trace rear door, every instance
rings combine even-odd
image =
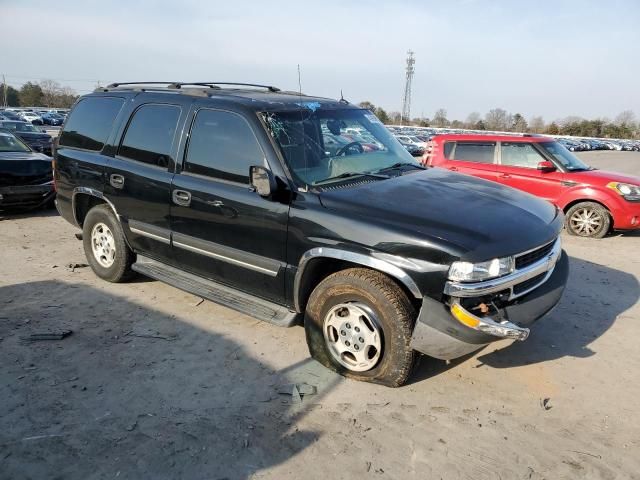
[[[562,188],[563,173],[557,170],[553,172],[544,172],[537,169],[538,164],[543,161],[548,161],[536,147],[534,143],[526,142],[501,142],[498,171],[498,180],[502,184],[528,192],[554,203],[560,195]]]
[[[169,261],[171,256],[169,207],[171,199],[170,188],[174,170],[177,145],[181,127],[186,117],[188,108],[183,107],[176,103],[166,103],[166,95],[154,102],[147,97],[135,104],[128,120],[120,127],[115,144],[115,155],[107,164],[105,194],[113,203],[118,213],[122,217],[125,234],[132,248],[158,260]]]
[[[203,106],[195,109],[181,167],[173,179],[171,213],[174,257],[184,268],[202,276],[278,303],[284,303],[284,278],[286,262],[286,246],[289,204],[263,198],[249,187],[249,169],[250,165],[267,165],[266,153],[269,144],[256,117],[251,118],[236,112]]]
[[[445,142],[443,149],[446,160],[443,167],[450,170],[494,181],[497,181],[496,158],[496,142],[492,141],[456,141],[454,142]]]

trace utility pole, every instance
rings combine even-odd
[[[2,77],[3,79],[3,100],[2,104],[3,108],[6,108],[8,105],[8,94],[7,92],[8,88],[6,82],[5,76],[4,73]]]
[[[413,77],[415,70],[414,66],[415,64],[414,52],[410,50],[407,52],[406,65],[406,76],[404,93],[402,110],[401,119],[401,125],[404,125],[405,121],[410,121],[411,96],[412,82]]]

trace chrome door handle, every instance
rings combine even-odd
[[[119,189],[123,189],[125,180],[124,176],[117,174],[112,174],[111,173],[109,182],[112,187]]]
[[[224,206],[224,203],[220,200],[213,200],[215,201],[207,202],[211,205],[215,207],[220,207]]]
[[[191,200],[191,196],[190,192],[183,190],[173,190],[172,195],[172,199],[175,204],[182,206],[190,206]]]
[[[509,174],[503,174],[499,175],[499,178],[507,179],[511,177]]]

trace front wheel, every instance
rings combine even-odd
[[[403,385],[410,376],[416,353],[409,347],[416,313],[413,306],[401,288],[383,273],[361,268],[353,268],[334,273],[322,281],[314,290],[309,299],[305,314],[305,329],[307,342],[311,356],[328,368],[350,378],[396,387]]]
[[[572,235],[593,238],[603,238],[609,231],[611,224],[611,218],[607,209],[600,204],[593,202],[582,202],[575,205],[568,210],[566,216],[565,225],[568,232]]]

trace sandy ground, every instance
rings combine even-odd
[[[110,284],[98,279],[89,268],[67,269],[65,264],[85,262],[81,243],[73,237],[76,229],[51,212],[5,217],[0,223],[0,479],[194,478],[336,479],[365,477],[403,479],[619,479],[640,478],[640,418],[636,401],[640,396],[638,340],[640,336],[639,234],[615,235],[598,241],[562,236],[572,267],[569,285],[560,306],[538,325],[525,343],[502,342],[450,365],[424,357],[410,384],[397,390],[345,380],[309,360],[302,327],[283,329],[268,325],[160,283],[140,278],[129,284]],[[599,152],[583,155],[591,164],[640,174],[640,154]],[[280,385],[301,381],[318,387],[317,395],[304,397],[301,403],[277,392]],[[74,333],[61,341],[29,342],[21,337],[50,328],[69,328]]]

